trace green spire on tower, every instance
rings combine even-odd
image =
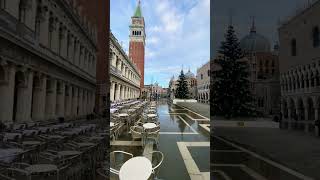
[[[142,17],[141,4],[140,0],[138,2],[138,6],[137,6],[133,17],[138,17],[138,18]]]

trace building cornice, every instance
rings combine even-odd
[[[138,69],[134,63],[130,60],[127,54],[126,54],[116,38],[113,34],[114,33],[110,32],[110,38],[113,43],[118,50],[123,56],[126,60],[131,66],[135,71],[138,75],[140,79],[141,77],[141,75]]]

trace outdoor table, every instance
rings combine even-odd
[[[20,139],[22,136],[22,134],[20,133],[5,133],[4,137],[4,141],[9,140],[14,140],[14,139],[17,135]]]
[[[23,130],[22,133],[24,135],[29,136],[33,134],[34,132],[34,134],[38,134],[39,132],[39,130],[29,129],[27,130]]]
[[[74,156],[79,155],[82,153],[79,151],[59,151],[58,154],[60,156]]]
[[[38,130],[43,133],[43,132],[47,132],[49,130],[50,132],[52,128],[50,127],[38,127]]]
[[[144,125],[143,123],[143,128],[146,129],[152,129],[158,126],[154,123],[145,123]]]
[[[155,114],[147,114],[148,119],[149,118],[154,118],[158,116]]]
[[[125,106],[117,106],[118,109],[121,109]]]
[[[124,163],[122,167],[120,168],[119,175],[120,180],[147,180],[150,176],[152,173],[152,165],[149,159],[145,158],[147,157],[138,156],[130,159]]]
[[[77,143],[77,144],[80,148],[83,147],[94,146],[97,144],[89,142],[84,142],[82,143]]]
[[[90,137],[90,141],[101,140],[105,139],[105,137],[97,136],[92,136],[94,137]]]
[[[56,165],[50,164],[36,164],[32,165],[28,166],[30,167],[25,168],[25,170],[31,173],[45,173],[55,171],[58,173],[58,169]]]
[[[126,113],[122,113],[117,116],[121,117],[125,117],[130,116]]]
[[[111,114],[115,113],[115,112],[119,110],[116,108],[111,108],[110,111]]]
[[[24,151],[23,149],[19,148],[8,148],[6,149],[0,149],[0,160],[1,162],[10,163],[15,159],[17,155],[23,153]]]
[[[79,134],[80,133],[75,131],[69,130],[71,131],[61,131],[60,134],[70,136]]]
[[[42,143],[39,141],[23,141],[22,144],[26,146],[40,145]]]
[[[46,137],[49,139],[62,139],[66,137],[59,135],[58,135],[47,135]]]
[[[135,109],[128,109],[128,112],[135,112],[137,110]]]
[[[113,127],[115,125],[114,122],[110,122],[110,127]]]
[[[147,123],[143,124],[143,127],[145,131],[143,134],[143,141],[142,139],[143,144],[145,144],[145,140],[147,137],[148,136],[148,132],[146,130],[152,129],[157,127],[158,126],[154,123]]]

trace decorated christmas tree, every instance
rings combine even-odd
[[[250,89],[249,72],[249,66],[248,61],[244,60],[244,56],[240,47],[240,44],[236,36],[234,29],[232,25],[230,25],[225,36],[225,41],[222,42],[219,51],[219,57],[213,61],[218,68],[217,71],[214,71],[213,78],[212,83],[213,81],[212,105],[211,110],[214,115],[220,116],[224,116],[228,118],[242,116],[249,116],[254,115],[254,111],[253,100]]]
[[[187,99],[189,94],[187,81],[186,80],[185,76],[183,72],[183,70],[181,70],[181,72],[179,76],[177,88],[175,93],[175,97],[179,99]]]

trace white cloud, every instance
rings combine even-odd
[[[159,38],[157,37],[153,37],[155,36],[147,38],[147,44],[150,44],[155,45],[159,43]]]

